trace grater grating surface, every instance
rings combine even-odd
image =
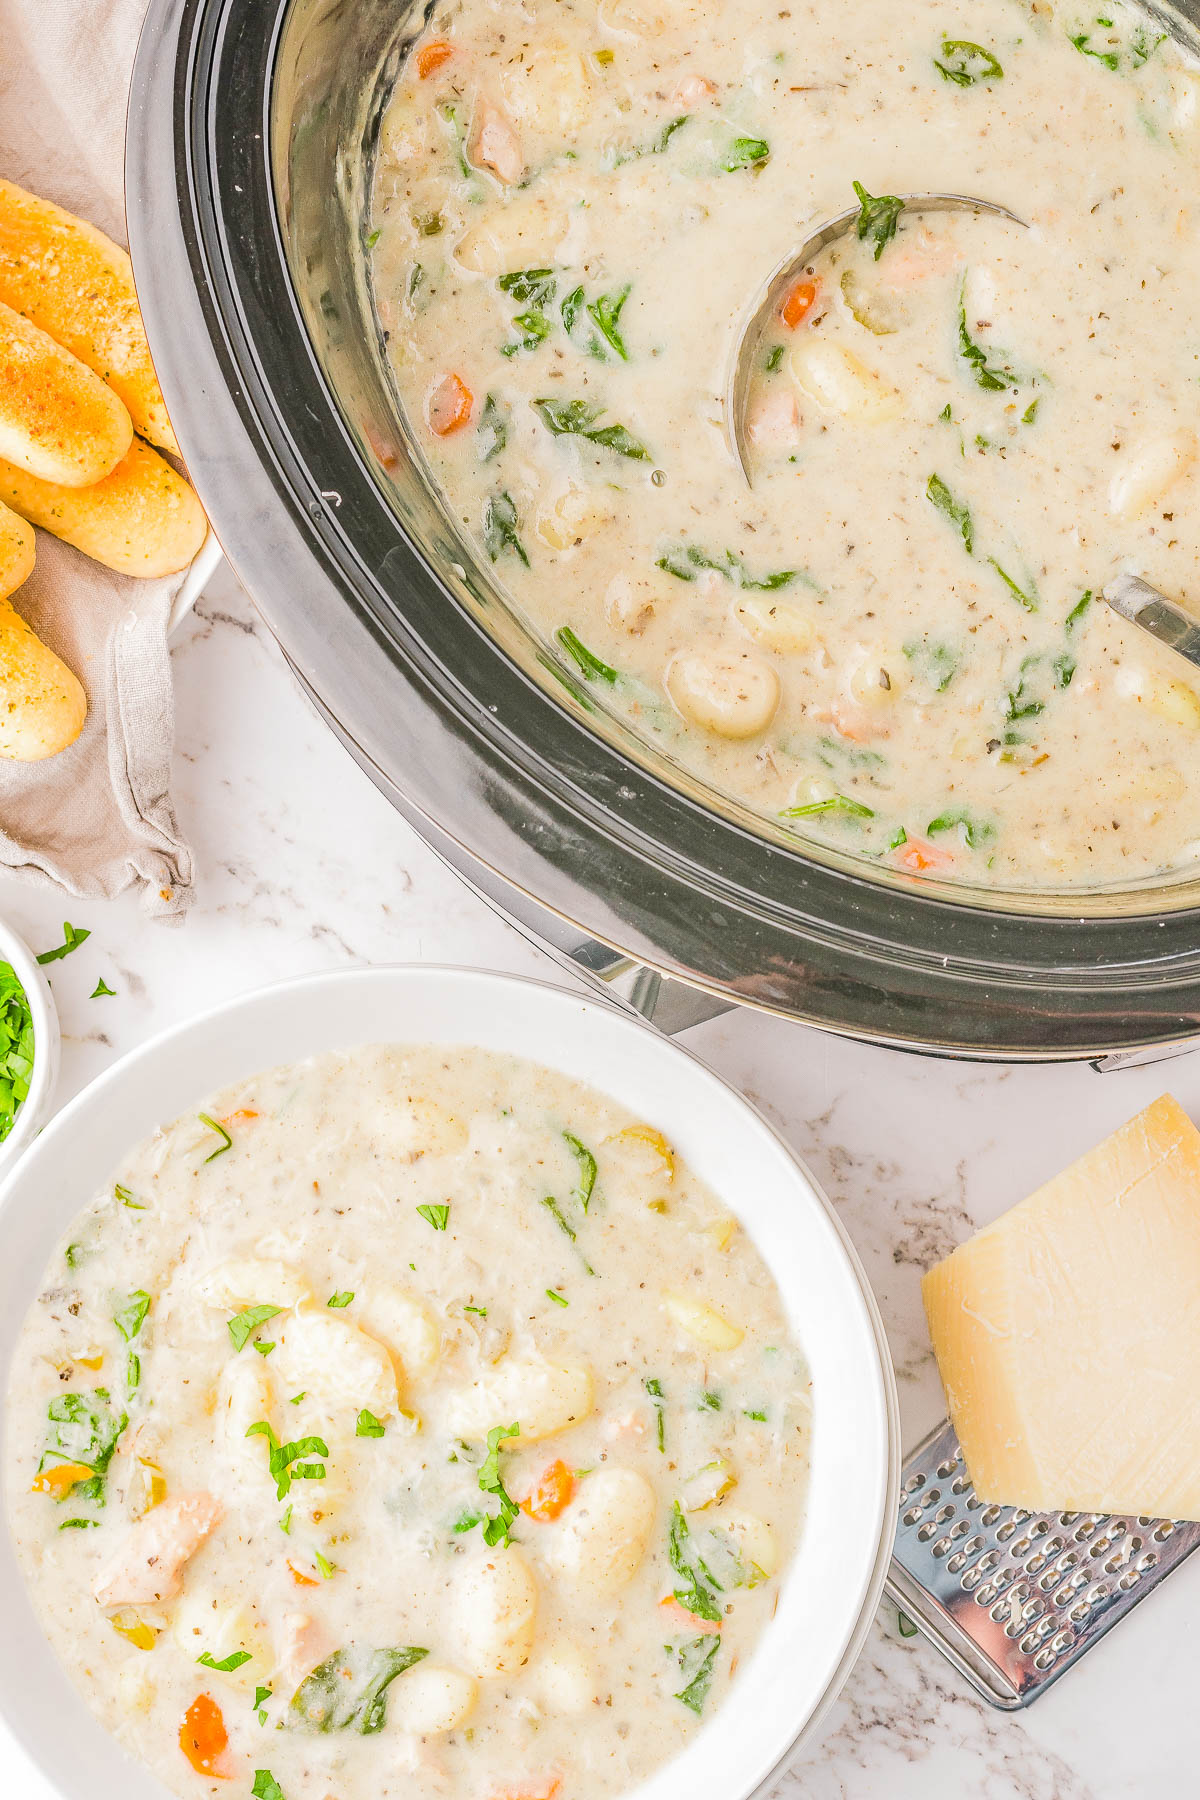
[[[1040,1514],[984,1503],[975,1495],[953,1427],[948,1423],[936,1429],[908,1458],[902,1472],[897,1536],[887,1584],[889,1595],[993,1705],[1010,1710],[1028,1706],[1200,1544],[1200,1525],[1089,1513]]]

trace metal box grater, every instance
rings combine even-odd
[[[1200,1524],[1085,1513],[1040,1514],[982,1502],[974,1492],[953,1427],[947,1423],[928,1436],[904,1463],[897,1534],[886,1591],[984,1697],[998,1707],[1013,1711],[1029,1705],[1200,1545]]]

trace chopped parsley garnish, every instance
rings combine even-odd
[[[61,1522],[58,1527],[60,1531],[71,1529],[85,1529],[99,1527],[100,1521],[94,1518],[74,1517]]]
[[[488,1317],[487,1308],[484,1308],[472,1305],[464,1305],[463,1312],[474,1314],[484,1318]]]
[[[959,354],[970,366],[977,385],[982,389],[993,391],[1003,391],[1019,385],[1016,377],[1007,370],[989,366],[988,357],[990,353],[972,339],[967,324],[965,302],[965,276],[959,291],[958,324],[958,342]]]
[[[734,139],[721,157],[719,165],[722,172],[736,173],[746,169],[759,170],[765,166],[771,155],[769,143],[764,139],[740,136]]]
[[[123,1307],[114,1315],[113,1322],[121,1336],[128,1342],[132,1341],[139,1333],[151,1307],[151,1297],[145,1290],[136,1290],[131,1294]]]
[[[579,1184],[573,1197],[577,1199],[586,1215],[597,1179],[598,1167],[595,1156],[579,1138],[569,1131],[563,1131],[562,1136],[579,1164],[580,1172]]]
[[[1004,69],[991,51],[971,41],[943,39],[941,53],[945,63],[934,58],[934,64],[944,80],[966,88],[980,81],[991,81],[1003,77]]]
[[[774,373],[781,367],[785,352],[785,347],[781,344],[776,344],[769,351],[764,362],[765,373]]]
[[[336,1572],[336,1566],[331,1562],[318,1550],[314,1552],[314,1561],[322,1580],[329,1580]]]
[[[206,1164],[228,1151],[232,1146],[232,1138],[225,1126],[207,1114],[201,1113],[198,1116],[200,1122],[223,1139],[223,1142],[204,1159]]]
[[[0,961],[0,1141],[13,1129],[17,1111],[28,1095],[35,1054],[33,1025],[27,996],[10,963]]]
[[[126,1375],[126,1388],[128,1396],[134,1394],[140,1386],[141,1376],[141,1362],[139,1357],[131,1351],[127,1354]]]
[[[633,460],[651,461],[650,452],[621,424],[600,425],[598,421],[605,408],[582,400],[564,401],[551,398],[538,398],[532,403],[543,423],[554,435],[575,435]]]
[[[281,1309],[275,1305],[264,1304],[247,1308],[234,1317],[228,1320],[227,1325],[230,1337],[236,1351],[240,1352],[258,1327],[279,1314]]]
[[[63,1461],[87,1467],[91,1472],[89,1477],[75,1484],[58,1498],[72,1498],[104,1505],[104,1478],[119,1440],[128,1423],[127,1414],[113,1412],[108,1389],[96,1388],[87,1393],[69,1393],[56,1396],[48,1406],[48,1418],[52,1428],[38,1471]]]
[[[273,1691],[270,1687],[256,1686],[252,1708],[256,1713],[260,1727],[266,1724],[265,1702],[273,1698]]]
[[[440,1204],[421,1204],[416,1209],[418,1214],[428,1222],[435,1231],[444,1232],[447,1228],[450,1209],[449,1202]]]
[[[230,1673],[236,1670],[252,1659],[251,1654],[243,1651],[235,1651],[220,1661],[215,1660],[210,1652],[205,1651],[196,1659],[198,1664],[222,1673]]]
[[[507,1546],[512,1525],[518,1516],[519,1509],[505,1489],[500,1471],[501,1446],[505,1441],[520,1436],[520,1424],[515,1422],[509,1427],[497,1426],[487,1434],[487,1455],[479,1468],[477,1478],[480,1491],[493,1496],[498,1502],[498,1512],[490,1515],[476,1513],[470,1517],[464,1511],[454,1527],[456,1532],[464,1532],[473,1528],[476,1523],[482,1524],[484,1541],[491,1548]]]
[[[344,1290],[333,1293],[326,1302],[327,1308],[334,1309],[344,1309],[350,1305],[355,1296],[353,1290]]]
[[[368,249],[374,248],[378,243],[382,234],[381,229],[376,229],[367,235],[365,239],[365,244]]]
[[[1032,583],[1030,585],[1031,591],[1024,590],[1018,584],[1001,566],[995,558],[989,557],[988,561],[1012,594],[1026,611],[1031,613],[1038,611],[1039,601]]]
[[[101,978],[89,998],[94,999],[100,997],[115,997],[115,991]]]
[[[966,809],[955,809],[938,815],[926,826],[926,835],[930,837],[943,833],[956,830],[961,831],[963,840],[967,847],[973,849],[981,847],[992,841],[996,835],[994,825],[975,819]]]
[[[293,1480],[302,1479],[324,1480],[327,1475],[324,1461],[308,1462],[299,1460],[311,1456],[327,1458],[329,1454],[328,1447],[320,1437],[310,1436],[281,1445],[268,1421],[258,1421],[247,1430],[246,1437],[261,1435],[266,1436],[269,1447],[269,1473],[277,1484],[277,1498],[283,1500],[287,1495]],[[290,1525],[291,1507],[286,1516]]]
[[[661,1454],[665,1452],[665,1392],[662,1382],[657,1378],[647,1378],[644,1383],[646,1391],[650,1396],[655,1406],[657,1446]]]
[[[1035,421],[1040,403],[1040,396],[1034,398],[1027,407],[1022,415],[1021,423],[1027,425],[1032,425]]]
[[[677,1658],[685,1684],[674,1696],[697,1715],[701,1714],[711,1686],[715,1661],[721,1642],[720,1634],[707,1634],[686,1641],[671,1651]]]
[[[113,1190],[114,1198],[125,1206],[134,1210],[147,1210],[146,1204],[135,1200],[131,1189],[121,1184],[115,1184]]]
[[[452,1528],[456,1534],[465,1534],[482,1522],[484,1515],[475,1509],[467,1508],[460,1513]]]
[[[64,940],[62,944],[38,955],[36,960],[41,965],[46,965],[64,958],[74,952],[91,934],[89,929],[75,927],[69,922],[64,922],[63,926]]]
[[[486,498],[483,515],[483,541],[491,561],[496,562],[505,549],[512,549],[526,568],[530,567],[529,558],[519,534],[519,515],[514,501],[508,491],[499,491]]]
[[[835,813],[858,818],[871,818],[875,816],[873,809],[842,794],[836,794],[826,798],[785,809],[779,816],[786,818],[797,818]]]
[[[569,1304],[568,1300],[562,1294],[551,1288],[547,1288],[545,1291],[547,1297],[558,1306],[566,1308]]]
[[[743,1408],[743,1415],[748,1419],[755,1422],[767,1422],[768,1415],[766,1410],[762,1408]]]
[[[569,627],[563,626],[555,634],[556,640],[576,664],[587,681],[598,679],[613,686],[619,679],[618,671],[603,661],[587,648]]]
[[[489,393],[486,397],[476,430],[476,446],[480,462],[490,461],[504,450],[507,444],[508,430],[507,414],[501,407],[493,394]]]
[[[722,1410],[722,1401],[720,1396],[716,1391],[706,1390],[701,1393],[698,1410],[709,1410],[718,1411]]]
[[[775,591],[789,585],[797,576],[796,570],[781,570],[756,579],[747,573],[742,557],[728,549],[719,557],[697,545],[681,542],[656,560],[656,567],[685,582],[695,581],[697,571],[710,571],[718,573],[739,588],[755,591]]]
[[[974,555],[974,529],[970,511],[965,504],[956,502],[943,480],[936,473],[930,476],[926,490],[927,499],[936,507],[958,528],[968,554]]]
[[[896,235],[900,216],[906,203],[896,196],[888,195],[876,197],[869,194],[857,179],[852,184],[860,209],[855,228],[859,241],[871,241],[874,246],[874,260],[879,261],[887,245]]]
[[[276,1347],[276,1343],[272,1341],[255,1340],[252,1346],[255,1352],[265,1357],[271,1354]]]
[[[254,1779],[251,1791],[254,1800],[286,1800],[282,1789],[269,1770],[260,1769],[255,1771]]]
[[[290,1536],[293,1510],[293,1506],[290,1502],[279,1520],[280,1529],[283,1533]]]
[[[673,1505],[668,1535],[668,1552],[671,1565],[679,1581],[674,1590],[674,1598],[688,1611],[709,1622],[720,1623],[723,1616],[716,1595],[718,1585],[697,1554],[681,1504],[677,1500]]]
[[[355,1435],[359,1437],[370,1438],[382,1438],[385,1434],[385,1428],[381,1421],[369,1410],[364,1407],[357,1416]]]
[[[289,1724],[323,1733],[338,1730],[351,1730],[365,1736],[380,1731],[386,1723],[386,1691],[391,1682],[429,1653],[425,1648],[379,1649],[372,1651],[351,1647],[336,1651],[308,1675],[297,1690],[289,1706]]]
[[[303,1390],[290,1398],[288,1403],[294,1406],[298,1405],[307,1397],[307,1390]]]
[[[1091,604],[1093,597],[1092,590],[1087,590],[1068,614],[1065,621],[1065,629],[1068,634],[1072,633],[1083,617]]]

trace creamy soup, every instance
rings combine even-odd
[[[716,1708],[775,1608],[779,1570],[799,1530],[809,1449],[809,1379],[770,1274],[747,1237],[654,1127],[563,1076],[481,1052],[375,1047],[273,1071],[221,1094],[139,1146],[62,1240],[22,1332],[8,1393],[8,1506],[19,1557],[50,1641],[102,1722],[184,1799],[221,1792],[273,1800],[368,1800],[453,1793],[463,1800],[583,1800],[625,1792],[683,1745]]]
[[[376,302],[410,426],[450,506],[566,670],[668,757],[787,829],[917,876],[1058,889],[1137,881],[1190,867],[1200,848],[1200,684],[1185,664],[1109,611],[1097,593],[1123,569],[1200,608],[1199,336],[1193,300],[1200,274],[1200,74],[1194,59],[1131,9],[977,0],[968,8],[809,0],[767,13],[749,0],[459,0],[436,6],[400,77],[384,126],[369,225]],[[852,231],[802,271],[754,348],[749,487],[730,449],[726,397],[738,334],[766,280],[816,224],[856,208]],[[1023,222],[900,206],[896,197],[948,189],[1007,205]]]

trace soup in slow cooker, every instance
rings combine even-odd
[[[1146,881],[1190,868],[1200,850],[1200,685],[1182,662],[1109,611],[1098,592],[1121,569],[1200,605],[1200,337],[1193,300],[1200,273],[1200,68],[1138,11],[982,0],[967,8],[812,0],[768,13],[744,0],[460,0],[436,7],[407,60],[385,118],[367,231],[378,312],[413,437],[482,558],[590,699],[622,716],[661,754],[783,828],[915,876],[1057,890]],[[800,272],[754,345],[748,486],[731,449],[726,399],[739,333],[767,279],[816,224],[850,209],[851,230]],[[947,189],[1004,205],[1019,217],[925,212],[902,196]]]
[[[453,1794],[463,1800],[587,1800],[624,1793],[683,1746],[720,1705],[769,1619],[801,1519],[810,1445],[810,1380],[773,1280],[753,1245],[654,1127],[565,1076],[481,1051],[374,1047],[276,1070],[224,1092],[136,1148],[59,1245],[19,1339],[7,1401],[7,1503],[20,1561],[49,1640],[100,1719],[183,1800],[224,1792],[266,1800],[382,1800]]]

